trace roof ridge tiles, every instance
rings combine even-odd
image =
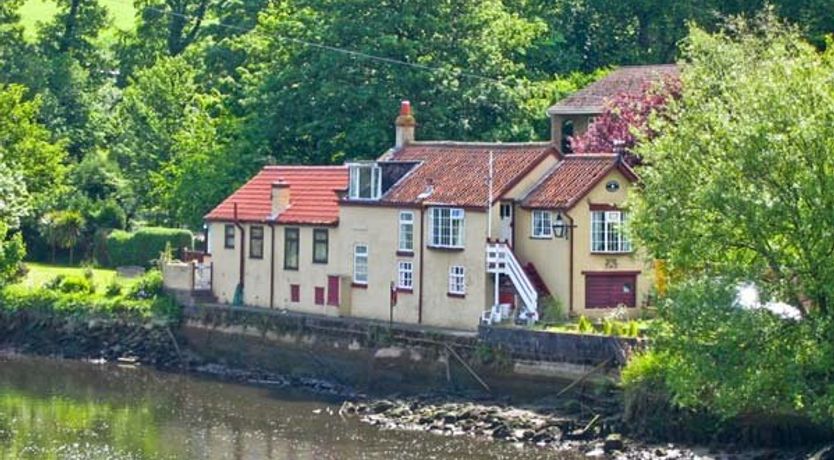
[[[436,146],[441,147],[448,146],[452,147],[495,148],[534,147],[551,147],[555,144],[549,141],[512,142],[499,142],[477,141],[462,141],[440,140],[432,140],[430,141],[415,141],[410,143],[404,147],[406,150],[409,146],[432,147]]]

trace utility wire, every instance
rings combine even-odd
[[[428,72],[449,74],[449,71],[439,67],[410,62],[371,54],[350,49],[320,43],[312,42],[296,38],[279,35],[274,35],[273,37],[286,42],[298,44],[312,48],[338,53],[355,57],[388,64],[409,67]],[[506,84],[504,81],[497,79],[469,72],[458,71],[454,73],[458,76],[502,85]],[[191,15],[174,12],[150,6],[146,6],[144,9],[167,15],[189,20],[200,20],[198,17]],[[247,33],[258,30],[252,27],[252,29],[220,22],[212,22],[211,24],[226,28]]]

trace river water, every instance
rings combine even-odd
[[[364,424],[353,418],[343,419],[336,414],[341,402],[304,392],[231,384],[189,375],[171,374],[144,368],[131,368],[32,357],[0,356],[0,459],[394,459],[524,459],[570,458],[569,454],[461,437],[449,437],[419,432],[386,431]]]

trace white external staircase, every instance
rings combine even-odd
[[[524,306],[524,311],[519,313],[520,319],[526,319],[529,324],[538,321],[538,313],[537,309],[538,293],[535,287],[508,244],[499,242],[487,242],[486,248],[487,272],[493,274],[505,275],[509,277],[520,297]],[[499,305],[494,305],[490,311],[483,312],[482,321],[488,324],[499,322],[504,319]]]

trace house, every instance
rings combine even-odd
[[[220,302],[329,315],[349,316],[472,330],[481,322],[505,319],[509,315],[535,321],[547,296],[556,299],[573,315],[604,316],[620,305],[633,315],[646,303],[651,283],[650,267],[622,230],[627,217],[622,205],[638,177],[617,153],[571,154],[561,147],[565,123],[571,120],[575,135],[582,131],[606,98],[656,77],[659,71],[673,72],[664,66],[621,69],[549,109],[554,137],[547,143],[481,143],[416,140],[416,121],[406,100],[396,120],[395,145],[373,161],[352,162],[342,166],[268,166],[207,215],[209,250],[213,262],[212,291]]]

